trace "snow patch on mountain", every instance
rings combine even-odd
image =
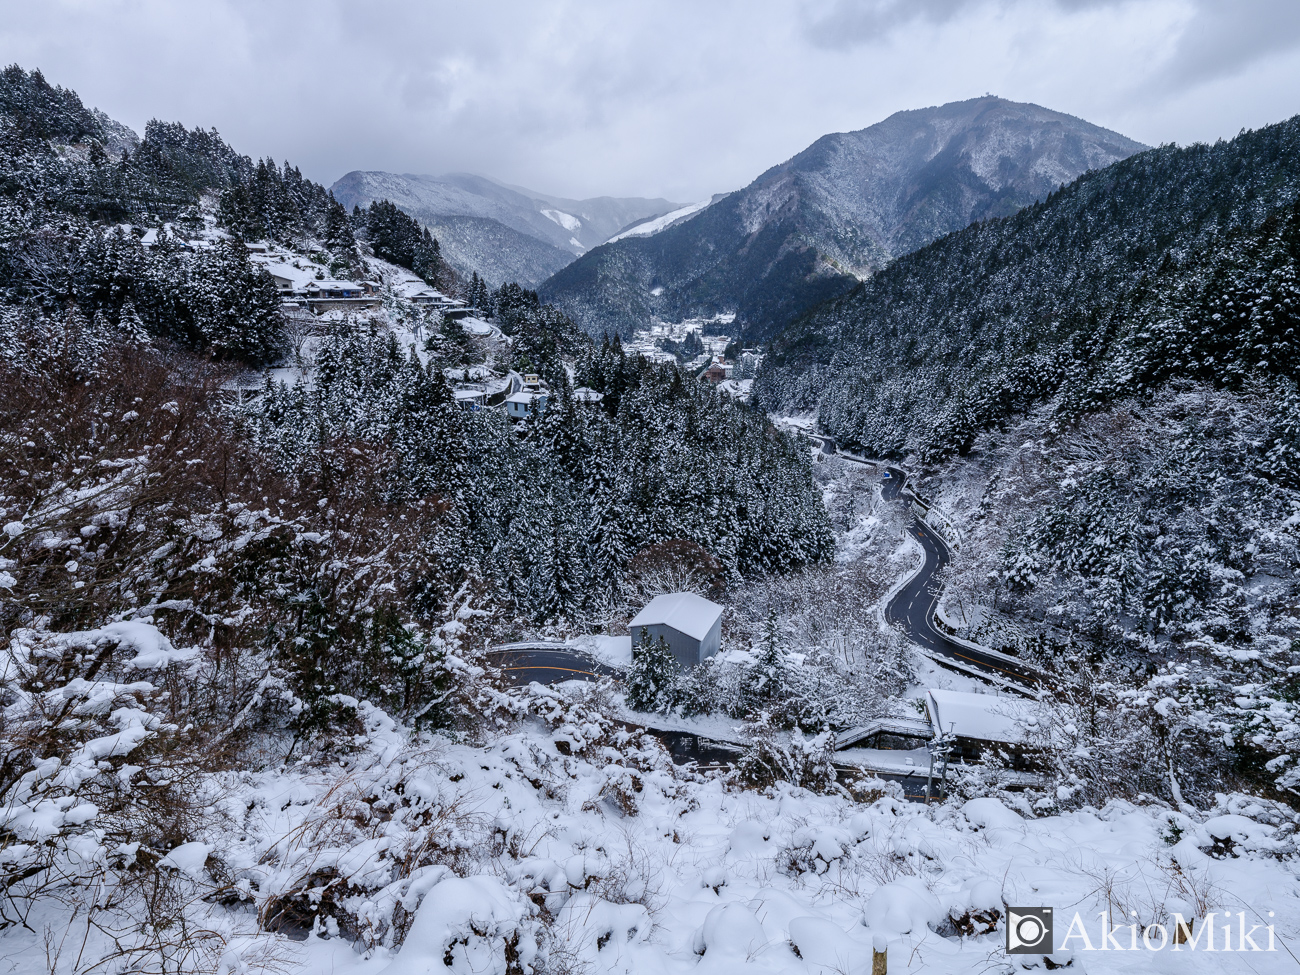
[[[549,219],[553,221],[566,230],[571,232],[579,230],[582,226],[582,222],[577,218],[565,212],[553,209],[543,209],[540,212]]]
[[[606,243],[610,243],[630,237],[653,235],[692,216],[711,204],[712,199],[687,205],[657,217],[638,224],[610,238]]]

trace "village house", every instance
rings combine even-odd
[[[545,389],[525,388],[505,398],[505,405],[507,414],[511,419],[520,420],[527,418],[535,412],[539,416],[545,409],[549,395]]]
[[[1023,698],[937,689],[930,689],[925,700],[927,713],[936,739],[948,736],[948,761],[952,763],[976,763],[988,753],[1000,753],[1010,759],[1012,768],[1023,769],[1033,767],[1030,744],[1030,731],[1035,719],[1032,703]]]
[[[361,284],[351,281],[326,280],[312,280],[305,285],[304,292],[307,307],[314,313],[319,314],[334,309],[378,308],[381,302],[378,296],[368,292]]]

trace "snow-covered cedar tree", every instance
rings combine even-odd
[[[753,662],[749,665],[744,685],[743,706],[749,714],[763,714],[763,721],[782,728],[805,728],[815,731],[822,731],[827,723],[826,701],[818,698],[813,691],[812,672],[803,666],[804,660],[793,660],[785,645],[775,610],[771,608],[763,625],[761,640],[752,652]]]
[[[443,262],[439,242],[432,237],[427,227],[421,227],[417,221],[388,200],[379,200],[371,203],[364,212],[362,233],[377,257],[410,270],[426,281],[437,283],[443,272]]]
[[[689,591],[713,600],[719,598],[725,589],[726,577],[721,563],[702,546],[688,539],[669,539],[650,546],[637,553],[628,565],[628,577],[637,599],[647,602],[661,594]]]
[[[657,640],[652,640],[647,630],[643,627],[633,648],[632,665],[624,678],[624,684],[627,706],[634,710],[646,712],[666,712],[672,708],[676,700],[676,685],[678,677],[678,663],[661,635]]]

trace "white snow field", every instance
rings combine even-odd
[[[860,801],[785,787],[757,794],[673,766],[655,741],[610,720],[608,692],[594,687],[533,688],[498,697],[481,743],[409,733],[372,706],[359,705],[366,729],[342,761],[272,765],[260,772],[213,774],[195,781],[208,807],[192,838],[160,861],[172,926],[151,930],[145,903],[119,867],[136,855],[98,827],[99,809],[44,801],[36,785],[0,816],[10,836],[0,856],[18,858],[28,843],[60,842],[62,876],[82,878],[27,900],[21,883],[4,900],[0,950],[4,972],[166,970],[404,975],[542,973],[868,973],[874,946],[887,952],[889,972],[986,973],[1069,965],[1072,972],[1276,973],[1299,970],[1300,906],[1292,829],[1277,806],[1225,796],[1216,810],[1196,815],[1122,803],[1041,819],[1026,818],[994,797],[927,806],[897,800],[884,783]],[[1054,907],[1058,944],[1076,911],[1087,937],[1051,954],[1005,955],[1002,913],[1007,906]],[[97,756],[129,750],[150,731],[124,713],[116,742],[91,743],[84,761],[41,775],[93,775]],[[1154,950],[1174,913],[1209,919],[1216,946]],[[141,627],[131,635],[144,668],[175,652]],[[136,955],[131,945],[164,945]]]
[[[571,231],[575,231],[581,228],[582,224],[578,218],[568,213],[552,209],[543,209],[540,212],[549,219],[565,229]]]

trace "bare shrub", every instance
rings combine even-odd
[[[671,539],[653,545],[639,552],[629,563],[627,580],[630,600],[644,602],[662,594],[689,591],[708,598],[719,598],[725,589],[726,577],[721,563],[699,544],[686,539]]]

